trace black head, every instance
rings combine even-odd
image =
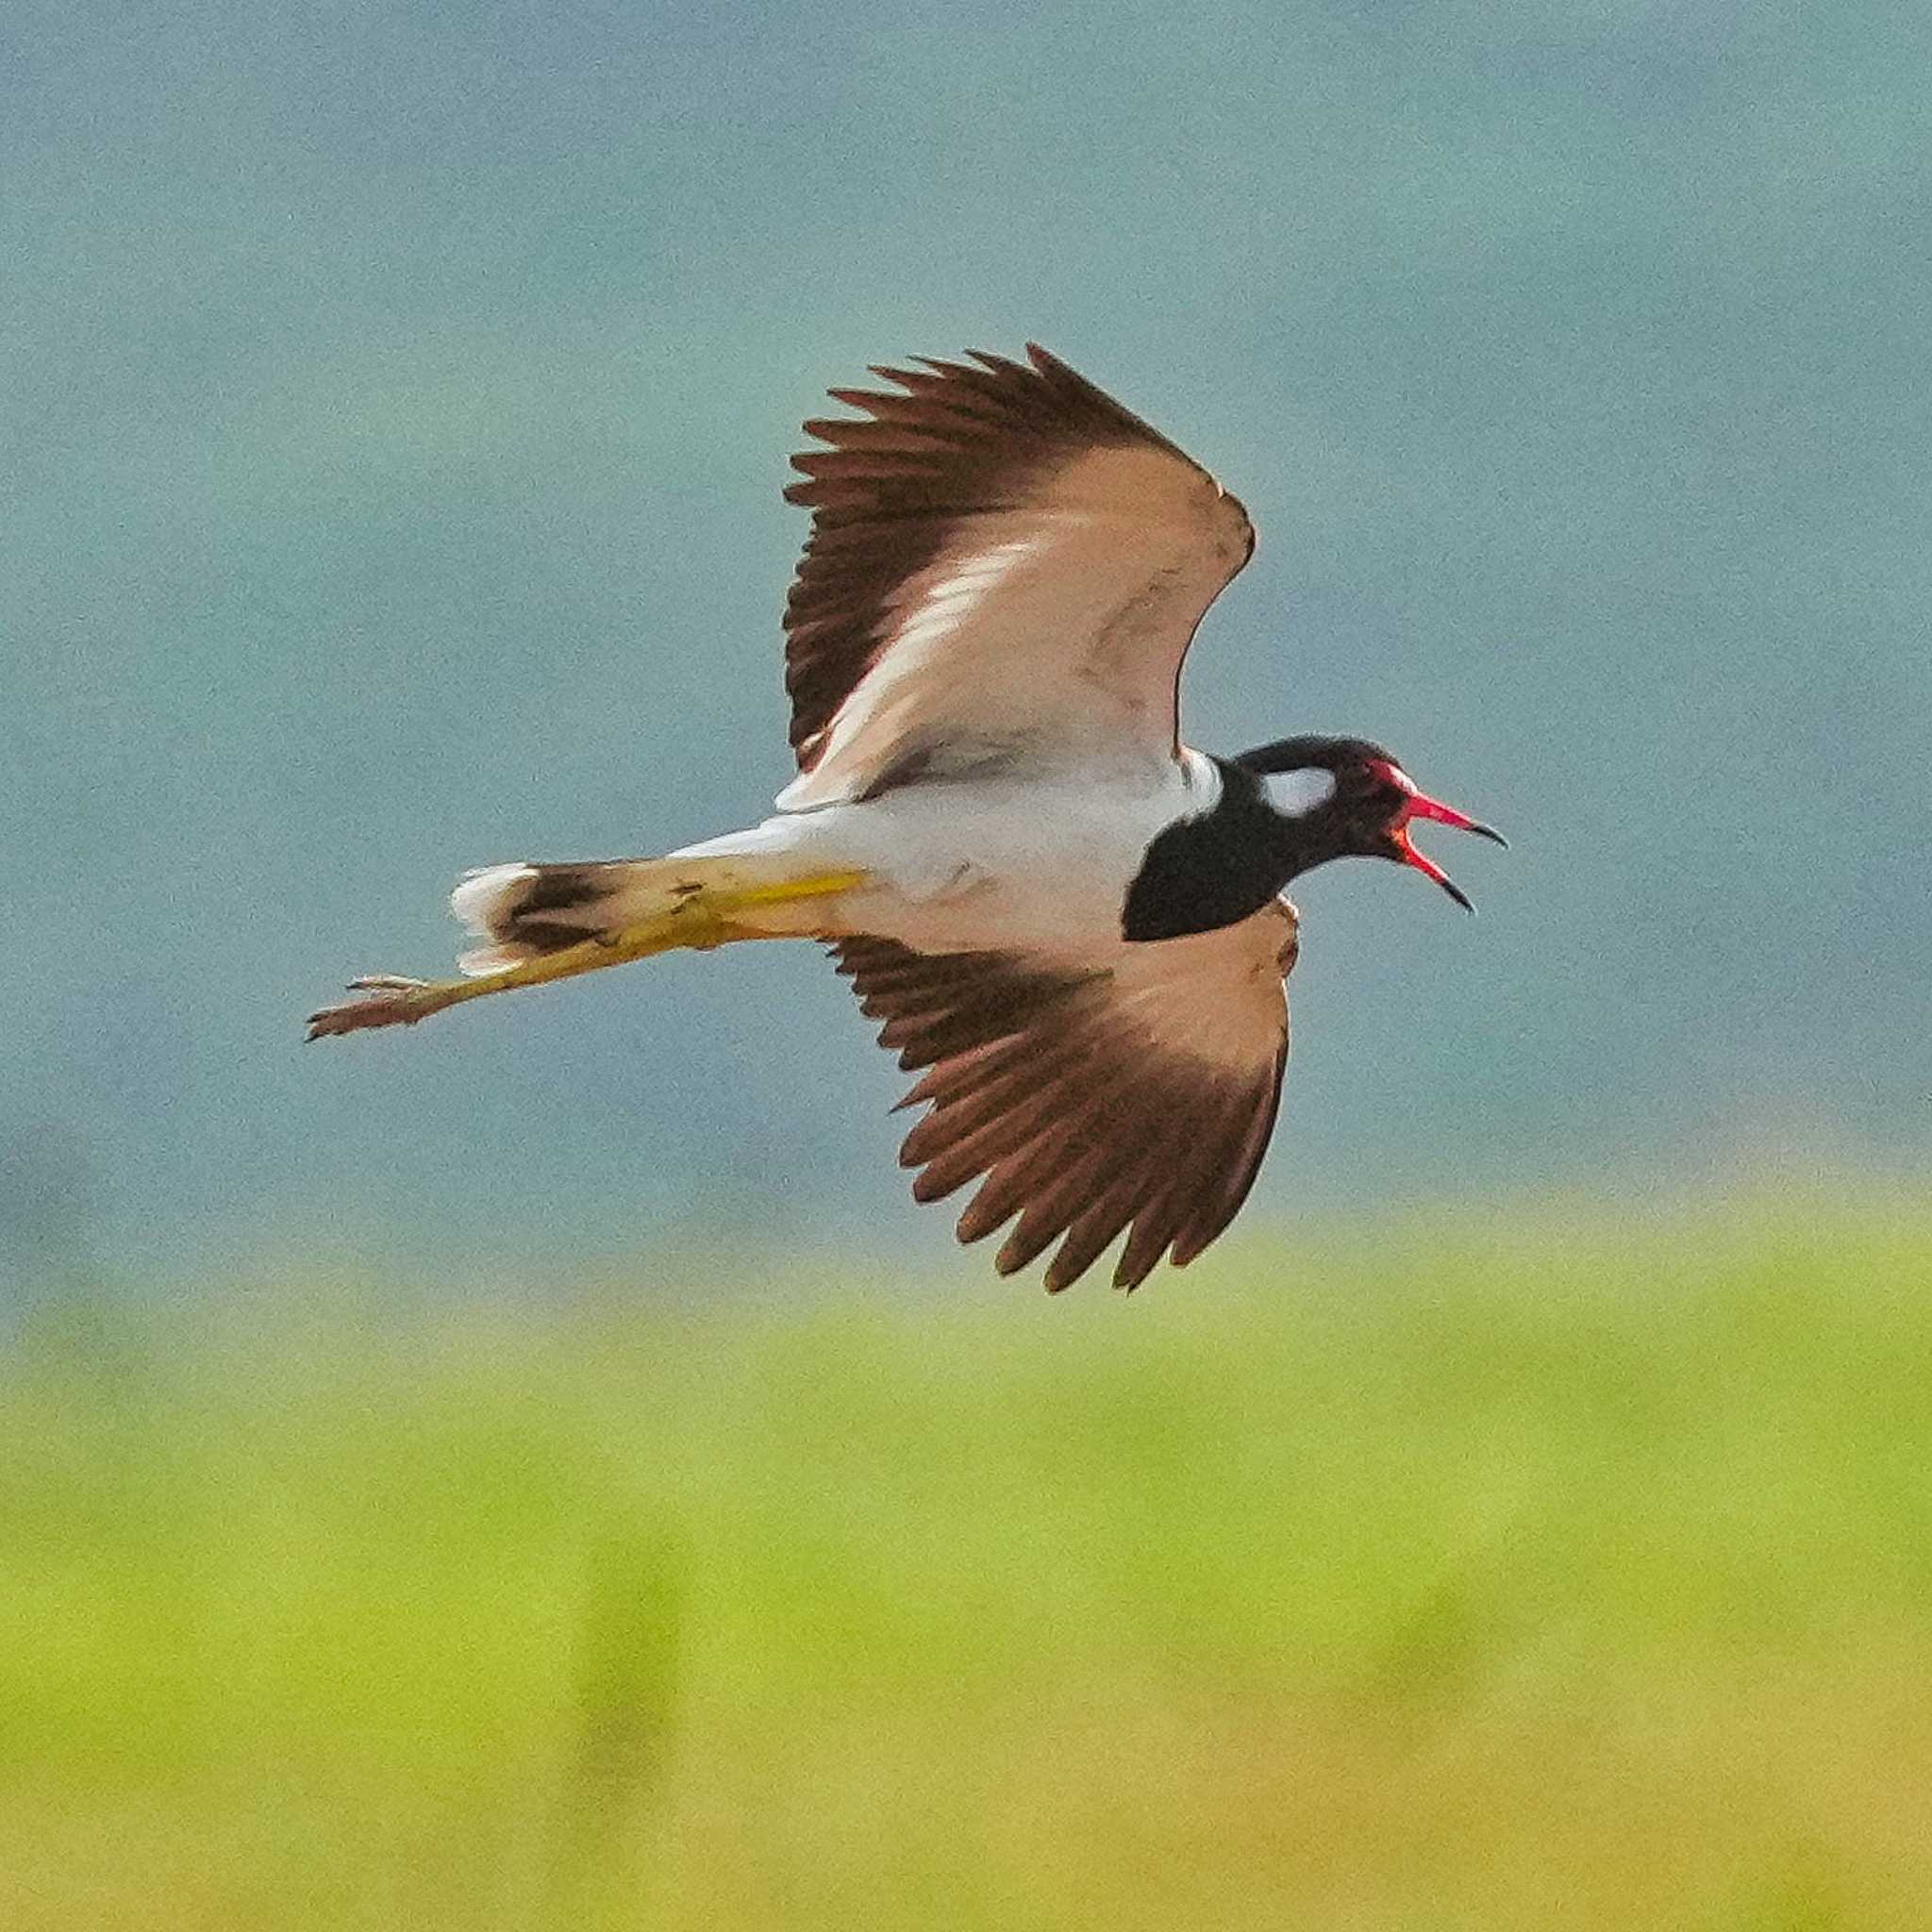
[[[1439,867],[1411,843],[1407,827],[1414,819],[1436,820],[1506,845],[1501,834],[1423,793],[1389,750],[1359,739],[1309,736],[1288,739],[1242,754],[1233,762],[1257,776],[1264,799],[1296,855],[1295,872],[1348,855],[1382,858],[1414,867],[1440,885],[1466,910],[1474,908]]]

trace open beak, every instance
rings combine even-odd
[[[1507,840],[1491,827],[1418,791],[1411,794],[1403,817],[1391,829],[1391,835],[1401,861],[1417,869],[1442,888],[1448,895],[1466,910],[1474,913],[1474,906],[1441,867],[1413,846],[1409,834],[1409,823],[1418,818],[1440,822],[1485,838],[1507,849]]]

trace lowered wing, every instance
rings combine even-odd
[[[862,938],[837,942],[834,956],[903,1067],[925,1071],[902,1104],[929,1106],[902,1146],[902,1164],[919,1168],[914,1197],[932,1201],[984,1176],[958,1226],[961,1241],[974,1241],[1019,1216],[994,1264],[1003,1274],[1025,1266],[1058,1241],[1044,1281],[1051,1291],[1069,1286],[1125,1230],[1114,1285],[1135,1288],[1168,1252],[1182,1266],[1224,1232],[1247,1196],[1273,1130],[1290,1040],[1285,981],[1297,953],[1294,909],[1279,899],[1237,924],[1153,945],[1123,944],[1090,969],[1014,953],[921,954],[891,941]]]

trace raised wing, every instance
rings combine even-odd
[[[1183,1266],[1223,1233],[1247,1196],[1273,1129],[1290,1038],[1284,982],[1297,953],[1294,909],[1280,900],[1237,924],[1157,944],[1122,944],[1109,963],[1088,971],[1008,953],[917,954],[894,941],[865,938],[838,941],[834,955],[903,1068],[927,1070],[901,1105],[930,1104],[901,1147],[901,1164],[921,1169],[912,1191],[921,1202],[941,1198],[982,1174],[986,1177],[958,1224],[961,1241],[975,1241],[1019,1215],[994,1263],[1003,1275],[1027,1265],[1058,1240],[1044,1285],[1057,1292],[1084,1274],[1124,1229],[1129,1232],[1113,1282],[1134,1289],[1168,1252]]]
[[[1158,756],[1176,753],[1178,669],[1202,614],[1253,552],[1254,533],[1242,506],[1171,441],[1046,351],[1029,344],[1027,364],[994,356],[874,372],[899,391],[831,391],[862,418],[808,422],[805,429],[828,446],[791,458],[804,476],[785,492],[814,515],[787,609],[787,687],[793,705],[791,737],[802,772],[779,801],[792,808],[874,794],[908,772],[927,776],[1056,748],[1067,757],[1109,741]]]

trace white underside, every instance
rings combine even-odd
[[[873,800],[780,812],[751,828],[680,849],[670,858],[770,857],[802,872],[860,870],[869,882],[837,901],[838,930],[891,938],[922,951],[1024,948],[1086,958],[1119,944],[1124,898],[1153,838],[1174,821],[1211,809],[1220,793],[1219,774],[1208,760],[1191,750],[1180,760],[1126,758],[1115,770],[1024,771],[1009,776],[908,784]],[[776,905],[743,919],[775,934],[824,930],[824,909],[808,905]]]

